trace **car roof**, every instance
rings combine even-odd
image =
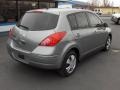
[[[55,14],[59,15],[60,14],[64,14],[62,13],[67,14],[71,14],[72,13],[85,11],[92,12],[92,11],[84,9],[80,9],[72,8],[50,8],[48,9],[37,9],[26,11],[29,12],[46,12]]]

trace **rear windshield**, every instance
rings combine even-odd
[[[29,12],[25,14],[18,23],[17,26],[20,28],[27,30],[37,31],[40,30],[45,30],[54,29],[57,25],[58,20],[59,16],[59,15],[52,14],[48,13],[46,13],[40,12],[42,13],[38,12],[31,12],[33,13]]]

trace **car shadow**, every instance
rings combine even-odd
[[[42,69],[35,67],[27,65],[24,64],[13,60],[12,59],[13,63],[12,61],[13,66],[11,67],[13,67],[11,71],[11,76],[13,76],[12,78],[20,80],[19,79],[18,77],[24,77],[21,79],[27,79],[25,78],[30,79],[32,80],[30,81],[34,80],[38,80],[36,81],[43,80],[47,81],[52,80],[56,80],[54,81],[64,79],[66,78],[64,78],[58,74],[56,70],[50,70]],[[108,52],[98,51],[94,51],[96,52],[93,52],[87,55],[83,58],[81,60],[79,63],[76,71],[80,72],[78,71],[82,70],[80,68],[87,66],[85,65],[91,62],[94,62],[95,58],[103,54]],[[78,74],[74,73],[73,75],[68,78],[71,78],[73,77]]]
[[[17,72],[17,75],[19,72],[20,75],[24,75],[25,74],[30,77],[32,78],[33,77],[45,77],[45,78],[49,76],[49,77],[53,78],[57,77],[56,78],[58,77],[56,71],[54,70],[50,70],[42,69],[28,65],[24,64],[20,62],[15,61],[17,62],[14,64],[16,64],[14,70],[13,68],[14,71],[12,72]]]
[[[27,65],[24,64],[16,61],[12,62],[14,63],[14,68],[12,70],[13,73],[11,73],[15,75],[14,76],[16,75],[16,77],[23,75],[21,76],[25,76],[24,75],[29,77],[29,78],[33,78],[36,79],[34,78],[38,79],[39,77],[39,79],[43,78],[49,80],[50,78],[53,79],[51,78],[57,79],[61,79],[62,77],[55,71],[57,70],[50,70],[42,69],[35,67]],[[95,52],[91,53],[87,55],[83,58],[81,60],[78,65],[77,69],[80,69],[83,65],[84,67],[84,64],[91,62],[91,61],[96,59],[93,59],[100,55],[106,52],[98,51]]]
[[[109,23],[112,25],[119,26],[120,24],[117,24],[113,22]]]
[[[95,57],[96,58],[101,55],[111,53],[111,50],[106,52],[102,50],[98,50],[96,51],[95,51],[84,56],[80,61],[78,65],[78,68],[82,67],[82,65],[83,67],[85,63],[86,64],[92,61],[93,63],[95,59],[96,61]]]

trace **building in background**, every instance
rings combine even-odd
[[[98,11],[102,12],[102,14],[107,14],[112,15],[110,14],[120,13],[120,7],[94,7],[94,11],[97,12],[95,11],[99,12]]]
[[[68,3],[64,4],[65,3],[61,2],[58,4],[58,8],[72,8],[72,4]]]
[[[57,1],[53,0],[0,0],[0,22],[11,22],[18,21],[18,18],[19,20],[21,16],[27,11],[32,9],[45,8],[52,8],[57,7],[58,3]]]
[[[85,2],[78,1],[74,1],[70,0],[68,1],[62,1],[58,3],[58,7],[63,6],[61,7],[65,6],[66,8],[66,6],[70,7],[75,8],[88,9],[89,8],[89,4]]]

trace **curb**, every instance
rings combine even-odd
[[[15,25],[15,22],[11,23],[0,23],[0,26],[4,26],[11,25]]]

